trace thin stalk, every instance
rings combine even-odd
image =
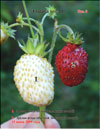
[[[29,20],[35,22],[36,20],[32,18],[29,18]],[[23,17],[23,20],[27,20],[27,18],[25,17]]]
[[[52,40],[50,48],[52,48],[52,50],[49,54],[48,60],[51,64],[53,52],[54,49],[57,36],[57,27],[56,29],[57,25],[57,21],[55,21],[54,27],[54,31]]]
[[[42,26],[43,24],[45,19],[48,15],[48,13],[46,13],[43,17],[41,21]]]
[[[16,23],[9,25],[9,28],[16,27],[14,26],[19,26],[21,24],[17,23]]]
[[[57,33],[56,32],[58,31],[54,30],[52,41],[50,49],[51,47],[52,49],[52,50],[49,55],[48,61],[51,63],[52,60],[53,50],[55,46],[56,36],[57,38]]]
[[[40,109],[40,118],[43,123],[44,123],[45,119],[45,109],[46,107],[45,106],[41,106]]]
[[[61,25],[57,25],[57,21],[55,21],[55,26],[52,40],[51,45],[50,49],[51,47],[52,49],[52,50],[49,54],[48,60],[51,64],[53,52],[55,45],[56,40],[58,32],[61,30],[59,29],[63,29],[61,28],[65,29],[72,34],[73,34],[73,38],[75,38],[75,36],[73,30],[68,26],[63,24]]]
[[[34,38],[34,33],[32,29],[32,27],[29,17],[28,13],[25,2],[26,1],[22,0],[23,5],[27,18],[29,25],[32,36],[33,40]]]
[[[30,18],[29,17],[30,21],[31,21],[35,23],[38,27],[40,36],[40,42],[43,43],[43,38],[44,32],[43,31],[42,24],[35,20],[36,19]],[[28,19],[24,17],[23,20],[27,20]],[[36,24],[36,22],[37,22],[37,23]]]
[[[63,25],[60,25],[56,28],[58,28],[58,31],[63,28],[64,29],[65,29],[72,34],[73,34],[73,38],[75,39],[75,36],[73,30],[67,25],[61,24]]]
[[[22,24],[18,23],[14,23],[14,24],[9,25],[9,29],[10,28],[17,26],[20,26]],[[39,31],[36,27],[32,25],[32,28],[39,33]],[[29,24],[24,22],[23,26],[28,26],[29,28]]]

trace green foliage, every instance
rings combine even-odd
[[[2,21],[1,26],[1,28],[7,36],[11,36],[9,37],[16,38],[14,37],[16,30],[14,30],[10,28],[9,29],[8,23],[3,23]]]
[[[65,114],[49,113],[51,114],[55,117],[60,116],[67,116],[65,117],[73,116],[77,116],[79,120],[64,120],[58,119],[59,122],[62,128],[99,128],[99,124],[98,126],[99,120],[99,91],[98,93],[99,85],[99,49],[99,9],[98,2],[96,1],[40,1],[28,1],[30,2],[26,2],[30,16],[40,20],[43,15],[43,13],[39,13],[35,11],[38,10],[44,10],[44,8],[50,6],[48,5],[52,5],[58,10],[57,14],[58,24],[66,24],[70,26],[74,31],[79,31],[77,32],[82,33],[82,37],[84,37],[85,44],[84,42],[83,46],[84,48],[88,54],[88,73],[83,83],[76,87],[71,88],[69,87],[64,86],[60,80],[57,72],[55,68],[55,97],[53,103],[47,107],[47,110],[63,110],[74,109],[76,113],[63,113]],[[18,47],[18,43],[14,40],[9,38],[6,43],[1,46],[1,101],[2,105],[1,106],[1,124],[9,119],[11,119],[12,115],[11,111],[12,109],[16,112],[13,113],[14,117],[26,112],[21,112],[19,111],[25,110],[30,111],[39,110],[35,106],[29,105],[23,101],[17,90],[13,81],[13,72],[14,66],[17,60],[18,59],[19,59],[22,54],[21,50]],[[3,9],[1,13],[2,19],[7,22],[12,22],[11,23],[15,22],[15,18],[20,10],[24,15],[23,9],[22,11],[22,6],[21,2],[12,1],[5,2],[1,1]],[[53,30],[53,21],[47,17],[47,21],[45,21],[44,26],[45,33],[43,34],[45,35],[44,40],[51,43],[51,41]],[[26,40],[26,36],[29,31],[29,29],[25,28],[24,27],[22,31],[22,28],[18,27],[13,29],[17,29],[16,36],[18,40],[23,38],[23,40]],[[55,67],[54,63],[55,57],[57,53],[65,44],[60,38],[57,38],[56,46],[55,46],[52,64]],[[81,14],[77,13],[77,9],[84,10],[88,10],[88,13],[84,14]]]
[[[2,2],[1,3],[1,11],[2,9],[1,18],[2,18],[1,21],[4,20],[2,21],[6,20],[5,21],[7,20],[8,22],[12,22],[13,18],[7,5],[8,4],[6,4]]]
[[[48,11],[48,16],[53,19],[55,18],[56,14],[56,9],[52,6],[48,6],[50,7],[46,7],[47,13]]]
[[[75,32],[75,37],[73,37],[73,33],[72,35],[69,31],[67,34],[67,37],[65,39],[61,34],[60,32],[59,34],[60,38],[65,42],[68,43],[66,42],[71,43],[76,45],[80,45],[84,42],[82,36],[81,38],[81,34],[77,34],[79,33]]]

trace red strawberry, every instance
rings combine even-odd
[[[67,43],[67,45],[59,51],[57,55],[56,56],[55,62],[56,68],[59,74],[60,78],[64,85],[65,84],[67,86],[74,86],[79,84],[83,81],[88,70],[88,56],[84,49],[79,45],[76,45],[71,43]]]

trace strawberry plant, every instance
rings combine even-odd
[[[14,81],[17,88],[20,94],[24,101],[28,103],[39,107],[40,109],[40,117],[43,123],[44,121],[45,109],[47,105],[48,105],[53,101],[54,97],[54,73],[53,68],[51,64],[53,53],[53,52],[58,34],[62,40],[66,42],[67,45],[61,50],[58,53],[55,60],[55,64],[60,77],[62,82],[66,85],[69,86],[74,86],[80,84],[84,79],[87,71],[88,61],[87,59],[88,57],[85,51],[80,45],[82,44],[83,40],[80,36],[79,34],[74,33],[72,29],[67,25],[63,24],[59,25],[57,19],[55,19],[57,10],[52,6],[47,7],[46,10],[46,14],[43,16],[41,21],[35,20],[37,19],[30,18],[26,7],[25,1],[24,0],[22,1],[26,16],[27,17],[23,17],[23,14],[19,12],[19,13],[16,19],[16,23],[14,23],[10,25],[7,23],[2,22],[1,25],[1,33],[0,44],[4,43],[9,37],[11,37],[15,39],[15,34],[16,30],[11,29],[16,26],[25,27],[23,26],[29,27],[31,33],[30,37],[28,33],[26,44],[24,40],[18,42],[19,47],[21,48],[24,53],[16,63],[15,67],[14,68]],[[47,17],[48,17],[54,20],[54,27],[52,40],[50,44],[49,45],[45,39],[44,30],[43,25],[46,18]],[[63,29],[67,30],[67,37],[65,38],[61,35],[60,30]],[[48,46],[50,46],[50,50],[47,50]],[[48,55],[48,59],[45,58],[46,55]]]

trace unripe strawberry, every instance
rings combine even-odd
[[[14,78],[15,84],[18,89],[18,90],[24,101],[30,104],[32,104],[38,106],[44,106],[49,104],[53,101],[54,95],[54,75],[53,68],[49,62],[46,60],[48,59],[38,56],[38,49],[37,51],[34,51],[34,53],[37,53],[37,55],[35,54],[26,54],[22,55],[20,59],[18,60],[14,69]],[[38,44],[39,51],[43,49],[43,46],[42,49],[41,49]],[[29,45],[28,46],[27,44],[28,48],[30,48]],[[32,49],[31,48],[31,53],[32,53]],[[29,44],[29,41],[28,42]]]
[[[6,40],[7,40],[8,36],[4,31],[3,29],[0,29],[1,36],[0,37],[0,44],[4,43]]]
[[[5,24],[6,23],[1,23],[0,32],[0,44],[3,44],[5,42],[7,42],[5,41],[9,38],[7,37],[11,37],[14,38],[14,32],[16,31],[10,28],[9,27],[7,23]]]
[[[81,81],[83,81],[88,70],[88,56],[84,49],[79,45],[81,44],[78,44],[78,41],[80,41],[82,40],[77,40],[77,42],[71,43],[69,42],[67,42],[67,45],[58,52],[56,56],[55,62],[56,68],[59,74],[60,78],[64,85],[65,84],[67,86],[75,86],[81,83],[83,82]],[[76,36],[75,40],[77,38]],[[77,43],[75,44],[73,43]],[[69,36],[70,38],[70,35]]]

